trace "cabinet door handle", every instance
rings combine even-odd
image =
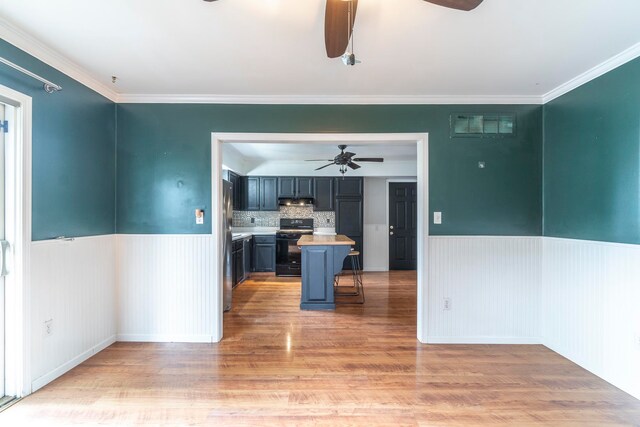
[[[393,230],[392,232],[391,230],[390,235],[394,235]]]

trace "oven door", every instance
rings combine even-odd
[[[301,251],[296,244],[301,235],[292,233],[290,234],[286,234],[278,235],[276,239],[276,276],[301,276]]]

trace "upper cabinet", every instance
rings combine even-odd
[[[259,177],[260,195],[260,210],[265,211],[279,211],[278,198],[278,177]]]
[[[278,198],[296,198],[296,177],[279,177],[278,180]]]
[[[245,191],[244,198],[245,202],[243,208],[248,211],[255,211],[260,210],[260,179],[257,177],[243,177],[244,187]]]
[[[336,197],[340,198],[345,197],[363,197],[363,178],[336,178]]]
[[[306,177],[300,177],[296,179],[296,192],[298,198],[314,198],[314,178]]]
[[[314,211],[335,211],[336,197],[362,197],[362,178],[348,178],[344,179],[329,177],[268,177],[240,176],[230,173],[229,178],[234,185],[234,210],[257,211],[279,211],[278,198],[314,198]]]
[[[306,177],[280,177],[278,180],[278,198],[314,198],[314,178]]]
[[[335,207],[335,179],[331,177],[319,177],[314,179],[314,211],[334,211]]]
[[[242,189],[243,185],[243,181],[241,176],[229,170],[228,171],[228,180],[231,182],[233,190],[232,205],[233,210],[243,210],[243,193]]]

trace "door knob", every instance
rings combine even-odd
[[[390,228],[392,231],[394,228],[394,226],[391,225]]]
[[[393,235],[394,234],[392,230],[390,233],[390,235]]]

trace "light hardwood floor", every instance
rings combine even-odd
[[[0,414],[0,426],[93,424],[116,425],[230,425],[239,426],[284,425],[519,425],[640,425],[640,402],[544,347],[516,345],[422,345],[416,341],[416,316],[415,274],[411,272],[365,274],[366,298],[365,306],[340,306],[336,312],[299,311],[299,282],[294,279],[277,279],[270,275],[258,275],[236,288],[232,312],[225,314],[224,341],[218,344],[166,344],[116,343],[57,380]]]

